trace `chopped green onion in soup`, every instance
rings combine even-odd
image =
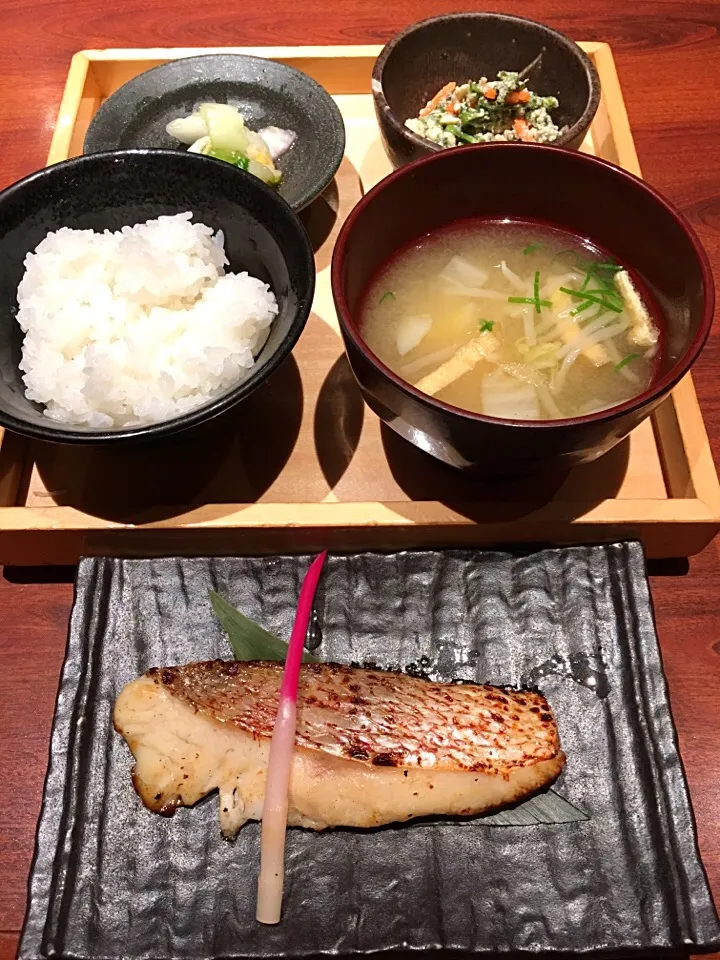
[[[569,233],[533,223],[475,220],[437,231],[393,257],[376,276],[363,301],[361,330],[370,348],[384,363],[419,390],[461,408],[495,417],[515,419],[556,419],[578,416],[620,404],[648,388],[662,344],[657,319],[623,266]]]

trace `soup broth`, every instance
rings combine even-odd
[[[438,231],[404,249],[372,280],[360,314],[363,336],[370,349],[394,372],[424,392],[463,409],[500,418],[540,420],[582,416],[623,403],[647,389],[660,356],[660,329],[648,298],[641,299],[637,282],[623,267],[587,243],[563,231],[530,222],[472,220]]]

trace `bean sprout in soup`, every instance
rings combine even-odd
[[[435,232],[399,252],[376,276],[366,294],[361,317],[363,336],[370,349],[394,372],[425,393],[463,409],[499,418],[539,420],[582,416],[623,403],[648,389],[660,359],[661,342],[655,307],[641,298],[636,278],[609,257],[573,235],[547,226],[521,221],[469,220]]]

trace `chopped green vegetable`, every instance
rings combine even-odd
[[[621,313],[623,309],[622,299],[615,287],[613,280],[614,275],[620,268],[612,261],[595,262],[577,263],[578,268],[585,270],[585,275],[578,291],[565,287],[559,287],[560,291],[581,302],[571,310],[570,316],[576,317],[591,306],[596,305],[600,307],[599,315],[606,311]]]
[[[379,303],[381,304],[389,300],[395,300],[396,298],[395,294],[391,291],[386,291],[380,299]]]
[[[622,312],[623,308],[615,302],[611,302],[605,295],[601,296],[596,295],[587,291],[578,291],[563,287],[559,287],[560,291],[576,299],[582,300],[600,305],[605,309],[618,313]]]
[[[524,255],[529,255],[535,252],[542,247],[542,243],[531,243],[526,246],[522,251]]]
[[[284,661],[287,654],[287,644],[260,626],[230,605],[226,600],[214,591],[209,591],[210,601],[215,614],[226,632],[236,660],[269,660]],[[303,662],[314,662],[315,658],[304,652]]]
[[[539,314],[541,311],[540,299],[539,295],[540,275],[539,271],[536,271],[534,275],[534,280],[533,291],[535,304],[536,308],[536,312]]]
[[[614,367],[615,371],[619,371],[634,360],[639,358],[640,355],[637,353],[630,353],[617,363]]]
[[[228,162],[244,170],[247,170],[250,162],[248,157],[239,151],[234,151],[211,147],[206,151],[206,155],[214,158]]]
[[[540,274],[537,270],[534,275],[533,288],[533,297],[508,297],[508,302],[513,303],[523,303],[532,304],[538,314],[541,313],[541,307],[551,308],[552,304],[550,300],[541,299],[539,294],[540,284]]]
[[[494,322],[489,320],[485,320],[480,323],[479,328],[480,332],[491,332],[494,327]]]
[[[532,304],[536,306],[546,307],[550,308],[552,305],[551,301],[543,299],[535,299],[535,297],[508,297],[508,302],[515,303]]]
[[[593,305],[590,299],[586,299],[584,302],[574,307],[570,312],[570,316],[576,316],[587,309]]]
[[[594,275],[595,271],[595,264],[591,264],[587,270],[581,286],[580,291],[585,291],[591,279]]]
[[[586,299],[584,302],[573,308],[570,312],[570,316],[574,317],[578,315],[587,309],[594,305],[590,299]],[[605,311],[605,307],[601,307],[597,315],[599,316]]]
[[[617,292],[614,286],[613,280],[614,274],[623,269],[612,261],[606,261],[602,262],[592,262],[587,265],[580,264],[579,266],[586,271],[580,290],[585,291],[588,287],[592,279],[596,283],[603,289],[596,291],[589,291],[596,293],[604,292],[611,296],[617,297]]]

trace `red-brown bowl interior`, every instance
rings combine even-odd
[[[423,405],[470,420],[549,430],[610,420],[625,412],[647,407],[671,388],[694,363],[709,333],[714,310],[714,291],[709,261],[692,228],[666,200],[641,180],[605,160],[546,146],[496,143],[452,149],[417,161],[386,177],[358,203],[345,222],[334,251],[332,270],[333,291],[343,334],[382,375]],[[561,420],[529,421],[501,420],[462,410],[417,391],[386,367],[365,344],[360,327],[359,309],[365,289],[376,271],[403,245],[453,221],[470,217],[492,217],[543,220],[594,242],[643,277],[673,308],[666,320],[664,357],[660,371],[648,390],[621,405],[582,417]]]

